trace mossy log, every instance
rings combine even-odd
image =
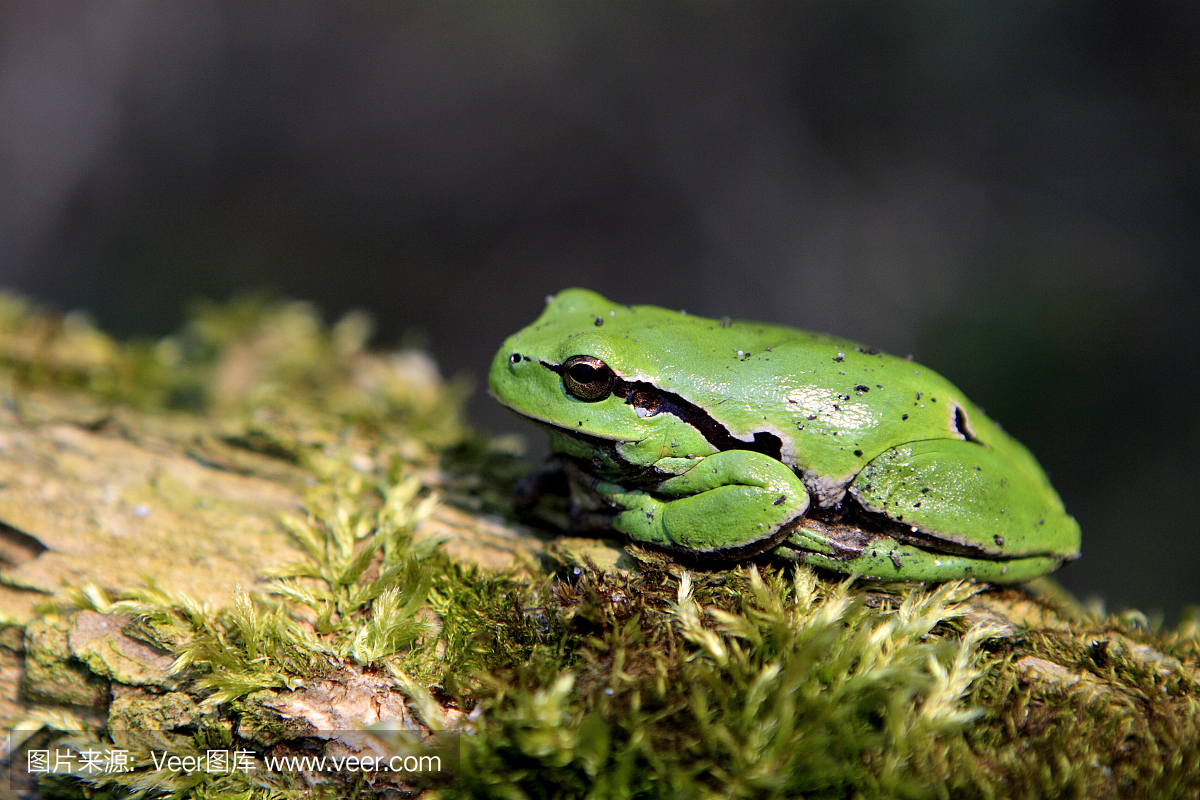
[[[7,297],[0,307],[0,728],[8,731],[5,797],[117,796],[140,791],[181,796],[432,796],[1197,797],[1200,792],[1200,634],[1193,616],[1171,629],[1151,626],[1136,612],[1115,616],[1082,607],[1048,581],[1022,588],[857,582],[766,557],[732,569],[698,567],[614,541],[577,539],[514,521],[508,497],[521,468],[510,442],[486,440],[464,428],[457,411],[460,388],[445,384],[423,354],[368,352],[369,323],[356,314],[327,329],[310,306],[253,301],[203,309],[181,334],[156,342],[119,345],[78,317],[56,317]],[[367,759],[445,754],[441,772],[268,768],[267,759],[297,755]],[[212,751],[239,753],[241,769],[209,770],[201,759]],[[63,755],[64,767],[31,770],[38,752]]]

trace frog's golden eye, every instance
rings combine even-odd
[[[592,356],[579,355],[568,358],[562,365],[561,372],[564,385],[568,392],[579,399],[587,401],[598,401],[605,398],[611,393],[615,378],[613,370],[601,360]]]

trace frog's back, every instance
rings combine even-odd
[[[710,412],[735,437],[751,442],[759,432],[770,432],[780,439],[781,458],[801,472],[821,472],[845,480],[887,449],[903,443],[941,439],[967,439],[996,449],[1036,483],[1049,489],[1049,482],[1033,456],[949,381],[931,369],[843,338],[765,323],[706,319],[645,306],[635,307],[627,335],[636,339],[647,359],[644,369],[657,385]]]
[[[801,473],[826,475],[838,482],[846,481],[874,458],[898,444],[939,439],[971,439],[999,451],[1038,484],[1050,488],[1044,474],[1028,451],[993,422],[954,385],[933,370],[846,339],[773,324],[701,317],[648,305],[622,306],[586,290],[568,290],[557,297],[564,338],[599,335],[619,344],[624,379],[646,381],[705,412],[737,439],[750,442],[761,432],[778,437],[780,458]],[[593,324],[580,329],[579,317],[592,318]]]

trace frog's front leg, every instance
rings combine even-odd
[[[673,549],[741,558],[769,549],[786,535],[810,506],[807,491],[795,473],[780,461],[754,451],[728,450],[701,459],[688,471],[654,485],[648,492],[594,479],[589,488],[617,511],[610,526],[637,540]]]

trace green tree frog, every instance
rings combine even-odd
[[[771,549],[819,567],[878,579],[936,581],[970,577],[989,582],[1021,582],[1049,572],[1079,556],[1080,531],[1033,456],[944,378],[924,366],[838,338],[763,323],[709,319],[647,305],[621,306],[585,289],[568,289],[551,298],[538,320],[505,341],[489,369],[489,391],[500,403],[545,427],[568,478],[573,531],[613,529],[640,543],[685,553],[739,560]]]

